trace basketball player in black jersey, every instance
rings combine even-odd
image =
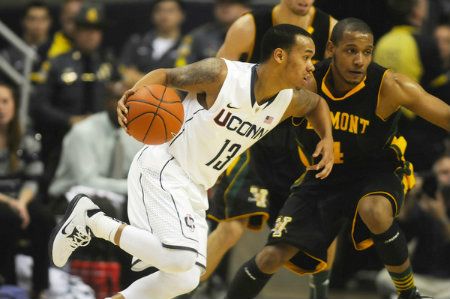
[[[291,120],[287,120],[262,140],[262,144],[242,155],[227,169],[226,174],[221,180],[216,189],[215,195],[210,203],[209,218],[219,222],[218,228],[210,234],[208,241],[208,267],[206,273],[202,276],[202,280],[206,280],[213,272],[224,255],[241,237],[246,228],[255,229],[260,229],[267,219],[272,227],[279,210],[288,196],[290,187],[305,169],[300,161],[294,133],[291,129]],[[271,7],[257,9],[241,17],[232,25],[227,34],[226,39],[216,56],[234,60],[245,58],[250,62],[260,62],[260,49],[263,34],[272,26],[282,23],[289,23],[303,28],[311,33],[316,46],[316,52],[313,58],[316,62],[326,57],[326,45],[336,20],[319,9],[313,6],[314,0],[282,0],[279,4]],[[318,294],[320,299],[325,299],[327,273],[323,272],[311,282],[313,292]],[[310,298],[315,298],[314,293]]]
[[[319,272],[327,266],[327,248],[337,235],[343,221],[349,221],[355,249],[362,250],[374,245],[382,261],[389,272],[401,299],[430,298],[421,296],[415,287],[405,238],[395,219],[398,214],[408,186],[408,165],[401,156],[405,146],[403,140],[395,137],[400,106],[409,109],[433,124],[450,131],[450,106],[426,92],[416,83],[407,77],[388,70],[372,62],[373,35],[368,25],[358,19],[350,18],[338,22],[333,31],[328,47],[333,57],[316,65],[315,77],[318,93],[326,99],[331,111],[334,141],[335,165],[330,177],[321,181],[314,178],[314,171],[308,171],[294,184],[289,197],[280,212],[266,246],[253,258],[242,266],[231,283],[226,299],[238,299],[254,298],[278,269],[283,265],[298,273],[310,273]],[[311,147],[315,140],[309,123],[303,122],[295,129],[306,157],[313,163]]]

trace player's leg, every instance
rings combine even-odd
[[[409,299],[422,298],[417,291],[414,282],[414,276],[409,257],[406,238],[403,233],[394,217],[398,214],[402,202],[404,197],[403,191],[403,187],[399,178],[393,173],[378,175],[372,180],[364,190],[364,195],[359,201],[357,205],[357,212],[366,226],[369,230],[373,241],[381,260],[387,269],[396,288],[400,298],[405,298]],[[357,248],[358,244],[355,243]]]
[[[223,221],[218,224],[216,229],[208,235],[207,260],[207,268],[205,272],[201,277],[201,281],[205,281],[213,274],[220,262],[228,251],[240,240],[242,236],[246,229],[248,222],[248,218],[244,218],[242,219],[233,220],[227,221]]]
[[[192,291],[198,284],[200,273],[202,269],[198,267],[194,267],[186,272],[174,273],[168,273],[160,271],[154,273],[137,280],[126,289],[115,295],[110,299],[126,299],[141,298],[164,299],[172,298]]]
[[[310,275],[309,288],[310,294],[309,299],[327,299],[328,295],[330,280],[331,269],[335,258],[337,239],[337,237],[328,249],[327,252],[327,268],[320,272]]]
[[[298,253],[299,249],[297,247],[287,244],[283,244],[279,244],[266,246],[254,257],[243,264],[236,273],[229,287],[229,289],[225,298],[228,299],[246,299],[255,298],[262,290],[273,275],[275,273],[287,262]]]
[[[130,254],[139,258],[149,264],[168,272],[176,272],[185,271],[189,269],[194,265],[197,255],[195,251],[181,250],[174,250],[164,247],[160,240],[154,235],[148,231],[139,228],[124,224],[116,219],[106,216],[88,197],[81,195],[77,195],[72,201],[69,206],[65,219],[60,225],[55,228],[54,233],[51,238],[50,246],[51,254],[54,264],[60,267],[64,266],[73,251],[79,247],[88,245],[91,238],[91,231],[97,238],[102,238],[115,244]]]
[[[208,238],[207,271],[201,276],[201,281],[207,280],[215,270],[227,252],[240,240],[247,228],[258,230],[262,228],[269,215],[268,208],[268,193],[266,189],[260,187],[260,183],[256,180],[257,176],[253,173],[253,169],[249,166],[250,160],[250,153],[247,151],[241,155],[227,168],[226,172],[217,185],[214,195],[210,202],[210,208],[208,211],[208,217],[212,220],[217,221],[218,225],[215,230],[211,232]]]
[[[317,198],[311,195],[316,192],[313,192],[308,188],[298,188],[288,199],[281,210],[280,215],[277,219],[275,226],[270,235],[268,243],[256,256],[241,266],[231,283],[227,295],[226,299],[238,299],[255,298],[274,274],[283,266],[287,266],[292,270],[300,274],[311,273],[320,271],[326,268],[326,249],[329,244],[326,244],[324,232],[320,229],[322,228],[321,219],[317,211]],[[302,251],[298,250],[302,247]],[[329,242],[331,245],[332,239]]]
[[[82,195],[69,211],[67,219],[79,219],[75,226],[86,232],[91,232],[95,236],[119,245],[123,250],[138,258],[145,267],[152,266],[157,267],[163,275],[153,276],[155,280],[168,281],[174,281],[193,269],[195,264],[206,269],[206,250],[207,228],[204,211],[207,205],[206,191],[198,185],[192,183],[175,161],[164,151],[159,152],[157,148],[148,152],[148,156],[140,152],[131,167],[128,182],[129,199],[128,204],[128,211],[131,225],[127,225],[107,216],[86,197]],[[59,230],[53,242],[52,251],[53,255],[68,249],[70,245],[75,245],[72,251],[81,244],[67,243],[68,236],[64,235]],[[164,286],[179,295],[199,282],[200,271],[196,271],[191,279],[194,283],[184,286],[182,282]],[[145,159],[142,164],[136,163],[139,158]],[[65,263],[70,254],[67,254],[63,263]]]

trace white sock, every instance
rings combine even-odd
[[[104,239],[114,243],[114,238],[117,231],[121,224],[123,223],[115,219],[105,215],[103,212],[97,212],[97,213],[88,218],[87,222],[88,226],[96,237]]]
[[[198,284],[201,271],[200,271],[199,267],[194,267],[187,272],[175,273],[167,273],[159,271],[150,275],[137,280],[126,289],[120,292],[126,299],[138,298],[143,299],[149,298],[154,299],[166,299],[173,298],[180,295],[188,293],[196,288]]]
[[[192,251],[165,248],[157,237],[150,232],[142,229],[128,225],[123,229],[119,243],[119,247],[130,254],[138,258],[147,264],[155,267],[162,271],[170,273],[183,272],[190,270],[194,266],[197,257],[197,253]]]

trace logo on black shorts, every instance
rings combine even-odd
[[[281,237],[283,233],[287,232],[286,226],[292,221],[292,217],[284,216],[279,216],[276,221],[275,226],[272,230],[272,237]]]
[[[195,221],[193,217],[189,214],[187,214],[184,219],[185,221],[186,226],[189,227],[190,230],[193,231],[195,230]]]
[[[249,191],[251,195],[252,196],[248,198],[249,202],[255,202],[257,207],[262,208],[267,208],[267,201],[268,195],[269,193],[267,189],[261,188],[257,186],[251,185]]]

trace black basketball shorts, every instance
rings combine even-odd
[[[299,253],[290,260],[285,266],[289,269],[299,274],[314,273],[324,270],[327,266],[327,250],[345,223],[351,222],[350,228],[355,249],[364,250],[373,244],[369,231],[356,212],[359,201],[367,195],[381,195],[385,197],[391,202],[394,215],[398,214],[404,198],[404,191],[401,174],[390,172],[367,173],[357,179],[344,177],[338,180],[315,180],[313,172],[308,172],[301,183],[292,188],[290,196],[280,211],[274,227],[269,236],[267,245],[273,245],[279,243],[285,243],[293,245],[300,249]]]

